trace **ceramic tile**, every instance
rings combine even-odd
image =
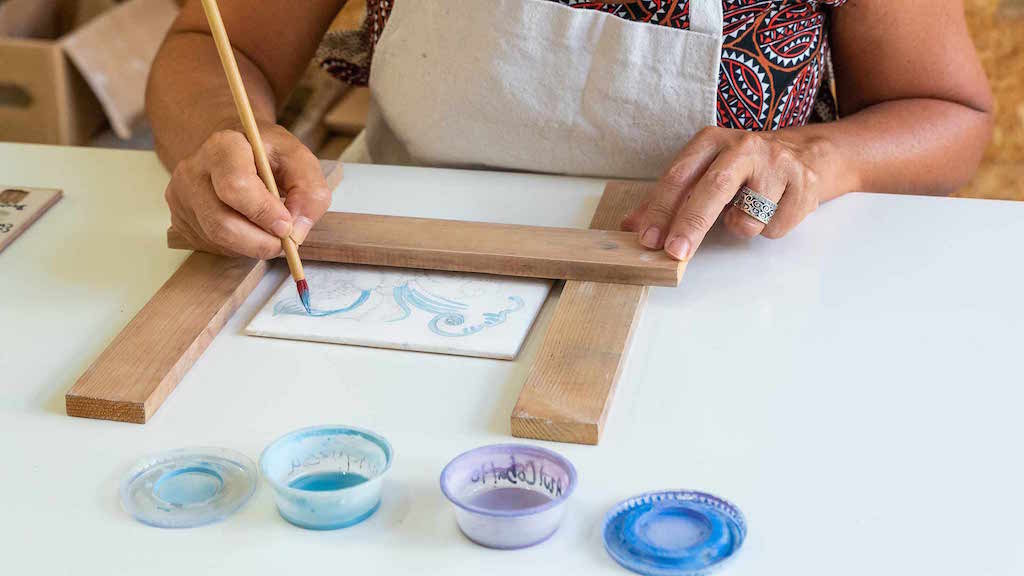
[[[313,315],[307,314],[299,301],[292,279],[287,277],[245,330],[251,335],[462,355],[509,359],[516,356],[552,285],[548,280],[309,262],[304,268],[310,288]]]

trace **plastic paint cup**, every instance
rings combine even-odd
[[[384,438],[370,431],[339,425],[329,425],[300,429],[277,439],[266,448],[260,458],[260,469],[265,479],[274,489],[276,503],[281,516],[292,524],[306,529],[325,530],[338,529],[356,524],[372,515],[379,508],[382,479],[392,463],[392,448]]]
[[[457,522],[462,532],[471,540],[486,547],[508,549],[528,547],[546,540],[557,530],[565,513],[567,499],[576,488],[577,478],[575,468],[566,458],[548,449],[522,444],[499,444],[474,449],[457,456],[442,471],[440,479],[441,490],[454,505]]]

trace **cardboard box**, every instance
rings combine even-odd
[[[65,56],[60,41],[61,36],[77,24],[76,19],[87,20],[98,15],[88,13],[89,9],[104,10],[109,7],[90,2],[81,5],[60,0],[8,0],[0,5],[0,140],[61,144],[76,144],[84,142],[104,122],[101,106],[82,77]]]
[[[122,3],[111,0],[0,0],[0,140],[72,145],[86,143],[107,118],[120,138],[130,138],[133,127],[144,117],[144,93],[149,67],[178,9],[173,0],[133,0]]]

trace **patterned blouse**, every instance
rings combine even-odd
[[[719,126],[747,130],[771,130],[834,119],[836,114],[828,40],[828,27],[832,7],[842,5],[847,0],[723,0],[724,40],[719,79],[717,114]],[[355,84],[367,84],[373,49],[385,26],[395,0],[367,0],[367,15],[360,31],[329,33],[317,54],[323,68],[341,80]],[[548,0],[579,9],[599,10],[629,20],[682,29],[689,29],[689,0],[636,0],[629,2],[586,0]]]

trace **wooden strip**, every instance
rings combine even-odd
[[[132,320],[66,394],[66,412],[71,416],[144,423],[152,416],[262,277],[268,266],[265,262],[194,252]]]
[[[258,284],[267,269],[267,262],[194,252],[94,362],[66,394],[66,413],[71,416],[144,423],[156,412],[184,375],[198,359],[238,307]],[[329,188],[334,189],[340,181],[343,171],[340,163],[321,161]]]
[[[599,442],[633,331],[647,294],[647,286],[566,281],[545,339],[525,382],[511,417],[512,436],[553,441],[595,445]],[[591,224],[595,228],[617,228],[623,217],[644,200],[650,184],[614,182],[608,184]]]
[[[304,261],[322,261],[558,279],[589,280],[610,283],[677,286],[681,277],[683,266],[662,252],[645,249],[636,241],[635,234],[613,230],[593,230],[515,225],[333,212],[328,212],[311,231],[298,251]],[[188,248],[187,241],[175,231],[168,230],[168,245],[173,248]]]

